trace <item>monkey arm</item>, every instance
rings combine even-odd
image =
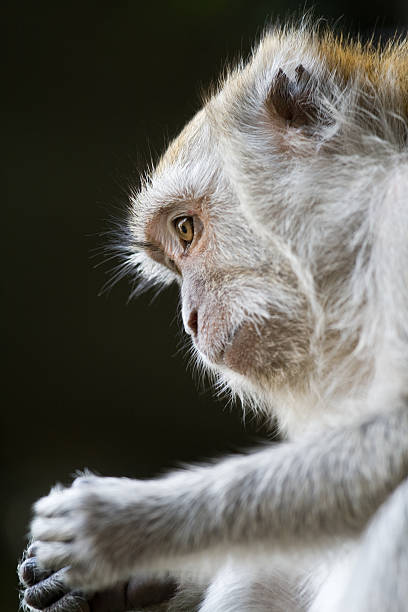
[[[286,550],[292,546],[315,546],[332,537],[352,535],[360,530],[392,490],[408,476],[408,411],[405,405],[388,414],[373,417],[357,425],[331,431],[298,443],[285,443],[245,456],[232,457],[215,465],[177,473],[156,481],[138,481],[127,479],[87,477],[77,479],[71,488],[55,492],[37,502],[32,532],[37,542],[37,553],[42,567],[55,569],[67,565],[71,566],[64,579],[69,585],[99,588],[126,579],[139,569],[162,570],[191,565],[202,550],[222,556],[244,546],[246,552]]]

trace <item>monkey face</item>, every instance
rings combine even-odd
[[[180,285],[182,318],[185,330],[190,337],[197,356],[204,365],[227,380],[234,373],[253,386],[269,389],[303,377],[310,357],[310,329],[306,302],[292,271],[273,237],[264,235],[245,215],[233,184],[225,171],[214,135],[205,113],[201,111],[171,146],[160,162],[156,171],[140,193],[135,196],[130,221],[130,230],[134,246],[139,250],[135,256],[143,277],[164,285],[175,280]]]

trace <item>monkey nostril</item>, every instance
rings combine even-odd
[[[196,337],[198,332],[198,315],[197,310],[193,310],[190,314],[187,324],[188,328],[193,336]]]

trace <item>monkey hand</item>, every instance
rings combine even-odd
[[[76,479],[70,488],[54,490],[35,504],[35,515],[31,526],[33,538],[36,542],[36,555],[41,568],[54,571],[64,568],[63,583],[72,588],[101,589],[129,579],[135,573],[157,569],[155,564],[150,562],[166,544],[166,531],[174,531],[175,527],[165,520],[168,498],[164,479],[164,488],[154,481],[140,481],[123,478],[104,478],[92,476],[84,476]]]
[[[64,583],[64,577],[67,567],[53,573],[49,570],[40,569],[36,556],[36,542],[27,549],[19,566],[18,570],[22,591],[22,608],[29,611],[42,610],[49,612],[113,612],[125,612],[136,609],[142,609],[167,602],[175,593],[177,585],[171,577],[155,578],[136,577],[107,589],[91,594],[70,590]]]

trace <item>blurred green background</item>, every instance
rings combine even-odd
[[[128,281],[122,281],[107,295],[97,297],[109,274],[109,264],[94,267],[104,259],[96,250],[105,240],[100,234],[124,208],[128,185],[137,183],[139,174],[200,106],[200,94],[210,86],[227,61],[247,53],[267,22],[302,9],[303,2],[271,0],[175,0],[167,2],[11,2],[1,8],[3,38],[8,42],[6,70],[2,85],[7,193],[3,206],[7,221],[3,222],[2,327],[6,355],[1,416],[2,453],[1,582],[1,611],[17,610],[15,564],[24,545],[31,504],[56,481],[68,482],[73,471],[86,466],[105,475],[150,476],[183,462],[219,455],[251,445],[266,435],[259,422],[243,423],[239,408],[214,399],[206,386],[195,383],[183,352],[183,335],[177,318],[177,291],[170,290],[154,301],[150,293],[128,304]],[[328,18],[344,30],[388,33],[407,24],[408,4],[402,0],[372,0],[368,6],[359,0],[322,0],[315,3],[315,13]]]

